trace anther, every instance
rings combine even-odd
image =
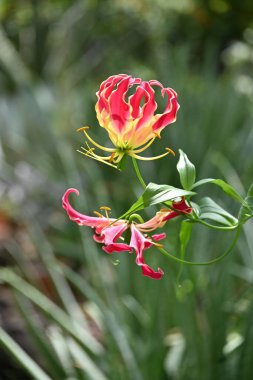
[[[115,157],[116,152],[113,152],[110,157],[109,160],[109,162],[113,162]]]
[[[174,156],[176,156],[175,152],[171,149],[167,147],[164,149],[166,150]]]
[[[88,130],[90,128],[88,126],[84,126],[79,128],[75,131],[79,132]]]
[[[102,206],[101,205],[100,210],[111,211],[111,208],[106,206]]]

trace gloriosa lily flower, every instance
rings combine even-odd
[[[91,227],[95,229],[95,233],[93,237],[96,242],[104,244],[102,248],[106,253],[110,254],[114,252],[131,252],[134,250],[136,254],[136,264],[142,268],[143,275],[148,276],[154,279],[160,279],[164,273],[159,267],[157,271],[154,270],[144,262],[143,251],[153,246],[162,246],[157,241],[164,239],[167,235],[164,233],[149,235],[147,234],[159,228],[163,227],[168,220],[177,216],[181,213],[190,213],[191,209],[183,199],[180,201],[172,204],[174,210],[167,209],[163,209],[156,213],[156,215],[148,221],[139,223],[140,221],[133,220],[118,219],[110,218],[108,214],[109,208],[107,207],[101,207],[100,210],[105,210],[105,216],[95,211],[96,217],[87,216],[78,212],[70,205],[68,197],[72,193],[79,194],[78,190],[71,188],[64,193],[62,200],[62,205],[71,220],[76,222],[78,225]],[[130,228],[131,236],[130,241],[125,241],[125,238],[121,235]]]
[[[164,88],[161,83],[155,80],[143,81],[139,78],[134,78],[125,74],[111,76],[102,83],[97,94],[98,100],[95,107],[100,126],[107,130],[109,137],[115,148],[109,148],[102,146],[93,140],[87,132],[89,127],[83,127],[78,129],[78,131],[83,131],[87,139],[96,147],[111,154],[106,157],[100,156],[95,153],[95,148],[89,146],[88,142],[86,142],[87,147],[82,147],[81,153],[110,165],[116,166],[126,154],[134,158],[144,160],[151,160],[163,157],[170,153],[174,153],[171,149],[166,148],[167,152],[155,157],[143,157],[138,155],[150,146],[157,137],[160,138],[161,131],[169,124],[175,122],[177,113],[179,106],[176,92],[170,88]],[[155,96],[154,86],[157,86],[161,91],[162,96],[167,96],[167,103],[164,111],[160,114],[155,114],[157,107]],[[130,89],[132,94],[128,94]]]

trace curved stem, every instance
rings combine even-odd
[[[192,220],[197,223],[199,223],[203,225],[212,229],[219,230],[227,231],[236,230],[234,229],[238,228],[238,224],[237,224],[233,226],[223,226],[225,227],[213,225],[206,222],[200,219],[195,219],[189,218]]]
[[[142,177],[137,163],[136,159],[132,157],[132,160],[135,172],[140,183],[144,190],[146,189],[146,185],[145,182]]]
[[[189,199],[187,199],[187,201],[192,209],[195,216],[196,217],[192,217],[191,214],[187,214],[187,218],[193,223],[198,223],[215,230],[230,231],[237,229],[239,227],[239,223],[235,224],[237,225],[229,226],[221,226],[215,225],[208,223],[203,220],[199,219],[195,212],[194,213],[194,209],[191,205],[191,203]],[[167,205],[165,206],[179,213],[180,214],[185,216],[185,213],[181,212],[173,207],[172,205],[168,205],[165,203],[163,204]]]
[[[239,237],[241,229],[241,226],[239,226],[235,235],[232,242],[226,251],[220,256],[214,259],[204,262],[193,262],[185,260],[180,259],[174,256],[168,252],[163,248],[158,248],[161,253],[173,260],[181,263],[190,265],[195,266],[205,266],[213,264],[222,260],[223,259],[231,252],[235,245]]]
[[[131,214],[129,218],[129,222],[131,222],[135,219],[137,219],[140,223],[144,223],[144,221],[142,217],[138,214]]]

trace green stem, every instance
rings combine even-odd
[[[235,224],[237,225],[229,226],[221,226],[215,225],[208,223],[203,220],[199,219],[195,212],[194,213],[194,209],[191,205],[191,203],[189,199],[188,198],[188,202],[193,211],[194,216],[193,218],[191,214],[187,214],[187,218],[193,223],[198,223],[215,230],[230,231],[237,229],[239,227],[239,223]],[[174,208],[173,207],[172,205],[168,205],[165,203],[163,204],[167,205],[165,206],[175,211],[184,216],[186,216],[186,214]]]
[[[234,230],[238,228],[238,224],[237,224],[233,226],[223,226],[225,227],[213,225],[206,222],[200,219],[196,219],[190,218],[193,222],[199,223],[203,225],[212,229],[218,230],[229,231]]]
[[[140,183],[144,190],[146,189],[146,185],[145,182],[142,177],[137,163],[136,159],[132,157],[132,161],[134,168],[135,172]]]
[[[130,224],[134,219],[137,219],[140,223],[144,223],[144,221],[142,217],[138,214],[131,214],[129,218],[129,219]]]
[[[231,244],[225,252],[220,256],[216,258],[209,261],[203,262],[193,262],[185,260],[180,259],[174,256],[164,249],[162,248],[158,248],[159,251],[167,257],[168,257],[173,260],[181,263],[190,265],[195,266],[205,266],[213,264],[222,260],[223,259],[231,252],[235,245],[239,237],[241,229],[241,226],[239,226]]]

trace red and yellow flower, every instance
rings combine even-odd
[[[110,139],[115,148],[104,147],[93,140],[89,135],[87,131],[89,127],[82,127],[79,130],[84,132],[87,140],[92,143],[94,147],[90,147],[86,141],[86,147],[82,147],[82,153],[88,156],[111,165],[116,166],[126,154],[134,158],[145,160],[160,158],[174,151],[166,147],[167,152],[161,155],[154,157],[143,157],[138,155],[149,147],[157,137],[160,138],[161,131],[168,125],[175,122],[179,106],[176,92],[170,88],[164,88],[162,84],[155,80],[143,81],[139,78],[134,78],[125,74],[111,76],[102,83],[97,94],[98,100],[95,107],[97,116],[100,126],[107,130]],[[155,113],[157,109],[157,104],[155,100],[155,87],[158,87],[163,97],[166,96],[166,105],[163,113]],[[96,155],[94,146],[111,154],[106,157]]]
[[[82,226],[88,226],[95,229],[93,237],[96,242],[104,244],[102,248],[106,253],[110,254],[114,252],[128,252],[132,253],[134,249],[136,256],[136,264],[142,268],[143,275],[156,279],[160,279],[164,273],[160,268],[156,271],[146,264],[144,260],[143,252],[152,246],[162,246],[157,241],[164,239],[167,235],[164,233],[148,235],[152,232],[159,228],[163,227],[168,220],[174,218],[182,213],[187,214],[191,212],[191,209],[182,198],[179,202],[173,202],[172,206],[174,210],[168,209],[163,209],[156,213],[156,215],[148,221],[139,223],[141,221],[133,218],[129,220],[110,218],[108,214],[109,207],[101,207],[101,210],[105,210],[105,216],[97,212],[95,217],[82,214],[77,211],[70,205],[68,197],[72,193],[79,194],[78,190],[71,188],[65,192],[62,198],[62,205],[71,220]],[[129,229],[131,236],[129,241],[126,241],[123,235],[124,232]]]

